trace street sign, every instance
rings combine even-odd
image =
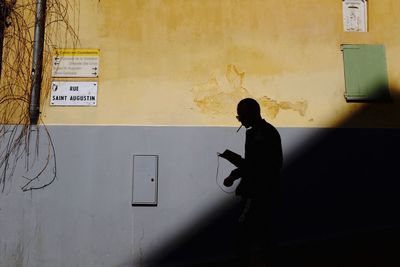
[[[59,81],[53,81],[51,90],[50,103],[51,106],[97,106],[97,94],[98,82],[81,82]]]
[[[55,49],[52,62],[52,77],[59,77],[94,78],[98,77],[99,71],[99,59],[100,49]]]

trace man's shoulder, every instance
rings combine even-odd
[[[277,129],[271,124],[264,120],[263,121],[262,126],[255,130],[254,135],[257,139],[261,140],[266,139],[270,139],[268,140],[279,138],[280,140],[280,135]]]
[[[279,135],[279,133],[277,129],[271,124],[268,122],[264,120],[262,120],[262,122],[255,127],[252,128],[247,130],[246,134],[250,136],[258,136],[262,135],[264,136]]]
[[[275,126],[274,126],[270,123],[264,120],[263,119],[262,125],[263,126],[259,128],[262,129],[264,131],[270,132],[274,132],[278,133],[278,131]]]

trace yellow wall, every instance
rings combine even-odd
[[[81,0],[80,5],[80,48],[100,48],[100,71],[97,107],[50,107],[46,100],[43,115],[46,124],[163,125],[237,125],[235,108],[237,101],[243,97],[250,96],[260,100],[266,118],[278,127],[331,127],[358,110],[363,104],[347,103],[344,98],[344,81],[342,55],[339,45],[345,43],[382,43],[386,48],[391,95],[400,92],[400,24],[395,19],[400,11],[400,0],[369,0],[369,33],[344,33],[342,23],[342,0],[336,0],[180,0]],[[382,113],[392,114],[397,105],[396,99],[392,104],[376,104],[379,112],[371,115],[374,121],[381,121]],[[399,126],[395,120],[386,115],[384,126]]]

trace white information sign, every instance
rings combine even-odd
[[[97,96],[98,82],[82,82],[60,81],[53,81],[52,84],[50,101],[50,105],[55,106],[97,106]]]
[[[343,0],[343,19],[344,31],[349,32],[367,32],[367,0]]]
[[[94,77],[98,77],[99,69],[99,49],[55,49],[52,62],[52,77],[88,77],[92,78]]]

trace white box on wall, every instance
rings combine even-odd
[[[133,167],[132,200],[132,206],[157,206],[158,202],[158,155],[133,155]]]

